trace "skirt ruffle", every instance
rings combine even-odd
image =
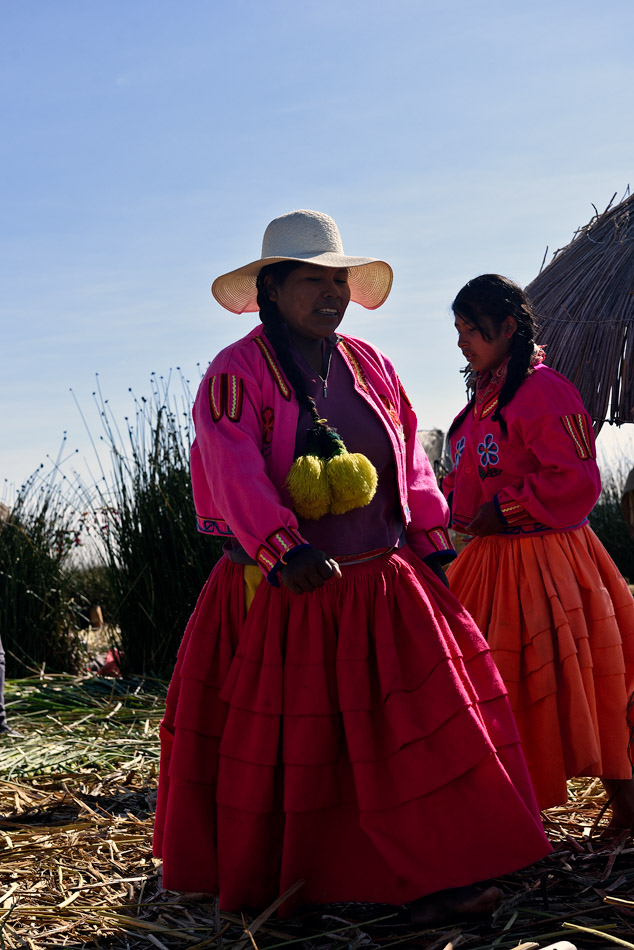
[[[246,616],[241,567],[222,559],[202,593],[181,645],[162,727],[161,767],[155,831],[155,854],[163,858],[163,883],[167,889],[218,893],[223,910],[264,907],[302,878],[306,883],[282,911],[289,913],[300,904],[353,900],[400,904],[441,889],[469,884],[518,869],[544,856],[550,849],[542,829],[506,693],[483,638],[451,592],[407,548],[372,561],[343,568],[343,577],[308,595],[299,595],[261,583]]]
[[[448,571],[451,587],[483,632],[508,691],[540,808],[547,808],[567,801],[566,779],[581,775],[626,780],[633,774],[630,758],[631,725],[628,721],[628,705],[634,686],[634,600],[623,578],[590,527],[532,538],[489,537],[472,539]]]

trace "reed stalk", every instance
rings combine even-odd
[[[111,622],[118,627],[123,668],[141,675],[168,676],[172,671],[181,637],[199,593],[221,551],[220,542],[198,533],[190,479],[189,454],[194,433],[190,412],[193,399],[187,382],[179,373],[180,393],[175,396],[170,390],[173,379],[152,375],[150,397],[134,398],[135,416],[118,422],[99,389],[95,395],[103,431],[102,440],[110,453],[111,469],[87,495],[99,527],[100,542],[97,547],[108,576],[113,606]]]
[[[72,596],[67,583],[66,567],[72,550],[78,539],[78,534],[53,474],[44,472],[43,466],[29,478],[5,508],[5,517],[0,520],[0,631],[5,651],[8,676],[28,675],[40,669],[55,671],[77,671],[83,658],[80,639],[74,630]]]

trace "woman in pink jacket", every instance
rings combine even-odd
[[[448,430],[454,467],[442,486],[451,503],[453,527],[472,538],[449,570],[450,585],[483,631],[509,693],[540,808],[547,808],[567,801],[567,777],[600,776],[613,800],[613,828],[633,829],[634,799],[628,715],[634,683],[634,602],[625,582],[586,521],[601,489],[591,421],[572,382],[543,364],[543,351],[534,343],[534,319],[529,300],[518,285],[498,275],[484,275],[467,282],[452,304],[460,349],[470,365],[475,385],[471,400]]]
[[[163,858],[163,884],[170,889],[217,893],[223,910],[264,907],[293,888],[281,911],[341,900],[406,904],[412,919],[427,921],[492,911],[500,891],[474,884],[529,864],[548,853],[506,695],[480,633],[445,584],[441,565],[454,556],[447,534],[448,511],[416,436],[416,417],[389,360],[367,342],[337,333],[350,299],[374,309],[387,299],[393,274],[385,261],[345,256],[334,220],[320,213],[299,210],[275,219],[266,230],[261,258],[214,281],[214,297],[231,312],[259,311],[261,324],[213,359],[193,406],[197,438],[192,450],[192,478],[200,530],[225,538],[224,554],[203,590],[181,645],[162,727],[162,752],[154,852]]]

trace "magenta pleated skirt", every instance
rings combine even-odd
[[[301,905],[346,901],[405,903],[435,891],[477,882],[527,866],[549,852],[505,690],[481,635],[456,598],[412,552],[405,548],[367,562],[343,568],[343,577],[310,594],[298,595],[261,583],[247,614],[242,567],[222,559],[211,574],[185,632],[169,691],[161,735],[161,764],[154,843],[155,854],[163,859],[163,884],[168,889],[218,894],[222,910],[265,907],[299,881],[304,883],[280,911],[289,915]]]

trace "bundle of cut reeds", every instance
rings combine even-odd
[[[634,194],[613,207],[611,203],[576,232],[570,244],[556,251],[552,260],[526,288],[538,316],[540,325],[539,342],[546,348],[546,362],[571,380],[579,390],[585,405],[593,419],[597,435],[604,421],[619,425],[625,422],[634,422]]]

